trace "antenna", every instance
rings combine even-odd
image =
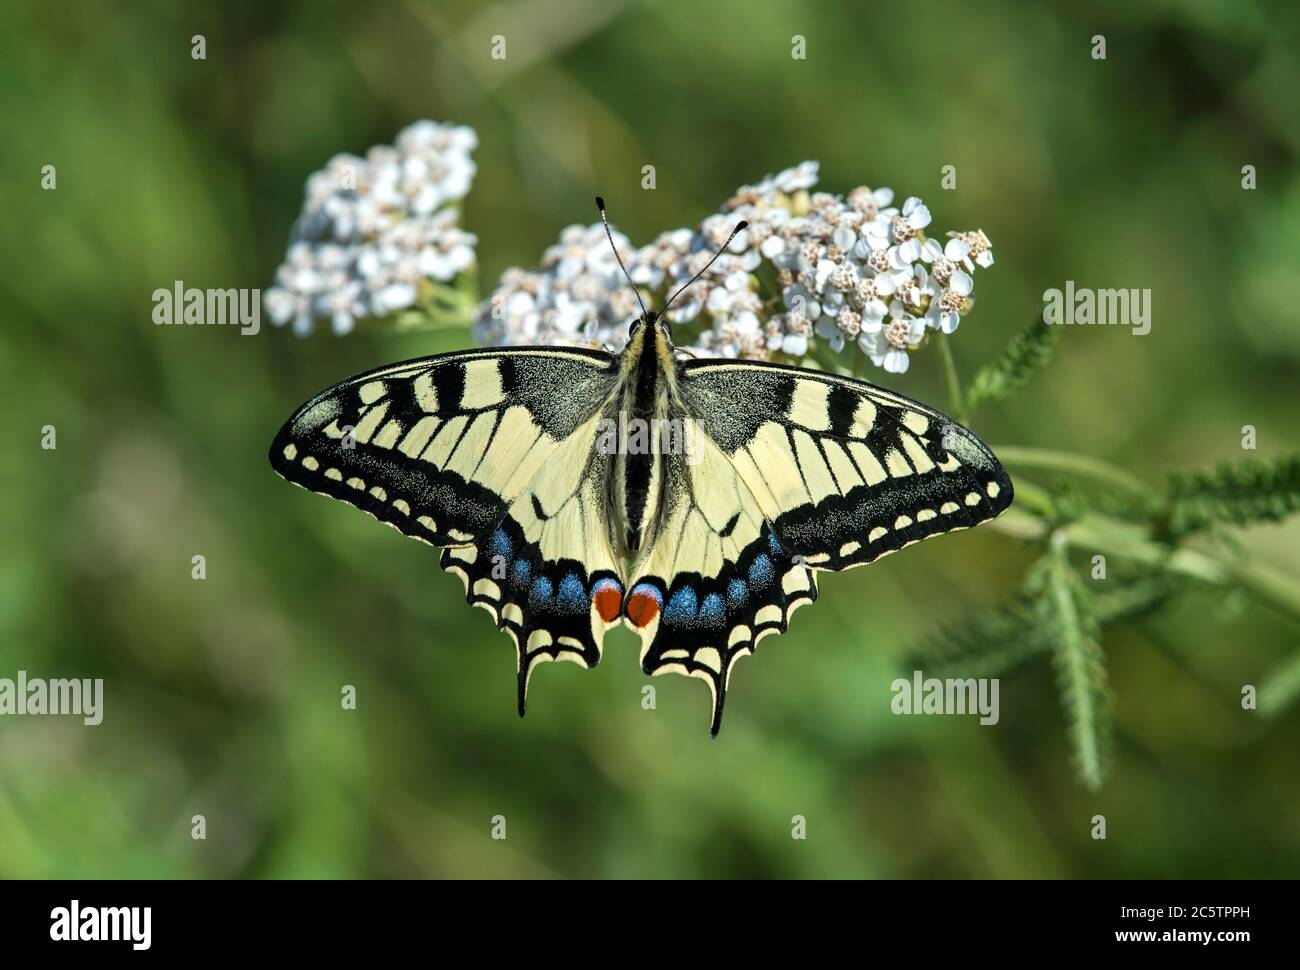
[[[660,315],[666,317],[668,310],[677,297],[701,277],[713,264],[725,250],[738,233],[747,227],[747,221],[742,220],[735,227],[719,249],[701,270],[671,296],[660,313]]]
[[[610,227],[606,217],[605,204],[602,197],[597,196],[595,200],[610,244],[618,263],[634,292],[641,307],[643,319],[648,316],[648,312],[637,288],[621,259],[615,246]]]

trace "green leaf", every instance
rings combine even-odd
[[[1037,319],[1029,328],[1012,338],[999,358],[981,368],[976,374],[967,392],[964,412],[968,415],[980,404],[1007,398],[1019,390],[1041,369],[1046,365],[1060,336],[1060,329]]]
[[[1029,591],[1036,597],[1035,612],[1043,627],[1050,632],[1060,688],[1079,778],[1093,792],[1100,788],[1109,769],[1114,699],[1108,683],[1104,656],[1099,643],[1100,630],[1091,591],[1074,570],[1068,559],[1068,546],[1062,533],[1056,533],[1050,541],[1047,553],[1032,570],[1029,579]]]
[[[1270,463],[1255,459],[1220,464],[1214,472],[1176,472],[1169,475],[1166,515],[1169,531],[1176,536],[1198,531],[1219,523],[1246,525],[1262,521],[1278,521],[1300,509],[1300,454],[1291,454]]]

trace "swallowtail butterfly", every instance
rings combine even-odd
[[[732,667],[767,635],[785,632],[795,608],[816,599],[816,572],[861,566],[920,540],[980,524],[1004,511],[1012,502],[1012,482],[994,454],[974,434],[933,408],[862,380],[782,364],[685,357],[674,349],[666,318],[643,307],[621,352],[540,347],[460,351],[417,359],[360,374],[319,393],[296,411],[273,440],[270,463],[288,481],[354,505],[405,534],[442,549],[440,565],[463,581],[469,603],[485,608],[516,645],[518,711],[523,715],[530,674],[542,661],[569,660],[590,668],[600,660],[605,631],[622,622],[640,635],[642,669],[648,674],[673,672],[703,679],[712,695],[712,733],[717,735]]]

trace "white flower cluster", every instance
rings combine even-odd
[[[470,155],[478,141],[473,129],[421,120],[400,131],[393,146],[373,146],[364,157],[341,153],[308,179],[304,207],[294,227],[284,263],[277,270],[275,285],[264,293],[263,304],[274,325],[291,322],[297,335],[310,334],[317,319],[329,319],[335,334],[351,332],[357,319],[381,317],[416,304],[421,280],[448,281],[475,263],[476,236],[459,229],[456,203],[468,193],[476,170]]]
[[[540,269],[533,271],[512,268],[503,273],[495,294],[476,311],[475,336],[481,344],[536,344],[570,346],[621,346],[629,325],[640,313],[637,297],[624,279],[601,223],[588,227],[572,225],[562,231],[559,241],[544,252]],[[616,230],[611,234],[625,260],[629,252],[629,240]]]
[[[700,336],[701,348],[717,356],[753,356],[754,334],[761,325],[762,345],[769,352],[803,358],[814,338],[824,340],[835,353],[854,340],[873,363],[895,374],[907,371],[910,350],[918,346],[928,328],[951,334],[972,303],[974,269],[993,265],[990,243],[982,232],[949,233],[945,244],[924,235],[932,214],[920,198],[910,197],[896,208],[892,189],[859,187],[843,198],[820,192],[808,193],[817,180],[817,162],[806,162],[754,185],[742,187],[720,212],[706,219],[692,248],[703,251],[720,245],[740,218],[749,222],[708,274],[712,284],[693,294],[690,303],[669,313],[677,323],[689,321],[701,305],[710,315],[711,328]],[[778,296],[765,320],[754,318],[752,288],[736,276],[741,272],[754,273],[763,263],[773,268]],[[689,265],[676,278],[688,278]]]
[[[949,233],[945,244],[925,235],[932,214],[920,199],[912,197],[896,208],[892,190],[860,187],[843,198],[809,191],[817,182],[818,163],[809,161],[741,189],[696,231],[680,230],[661,235],[654,243],[629,253],[622,235],[615,237],[636,285],[664,298],[702,269],[742,218],[749,223],[703,277],[668,311],[674,325],[699,327],[698,337],[685,350],[698,355],[756,359],[806,356],[818,338],[836,353],[853,341],[876,365],[901,374],[929,328],[951,334],[972,303],[974,269],[994,263],[989,240],[981,231]],[[567,229],[536,271],[509,270],[490,301],[479,308],[478,335],[485,342],[504,344],[564,342],[619,347],[638,309],[598,224]]]

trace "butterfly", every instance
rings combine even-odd
[[[816,573],[864,565],[923,539],[977,525],[1009,508],[1013,495],[1011,479],[989,448],[968,429],[928,406],[865,381],[779,363],[687,358],[674,349],[666,317],[643,306],[620,353],[578,348],[524,347],[460,351],[416,359],[363,373],[322,391],[297,410],[275,437],[270,453],[272,468],[291,482],[353,505],[406,535],[442,549],[440,566],[462,579],[468,603],[486,609],[516,646],[518,712],[523,715],[530,676],[542,661],[568,660],[589,668],[600,662],[604,633],[621,622],[640,636],[643,672],[684,674],[705,681],[712,698],[711,734],[718,734],[731,671],[764,637],[786,631],[793,611],[817,597]]]

